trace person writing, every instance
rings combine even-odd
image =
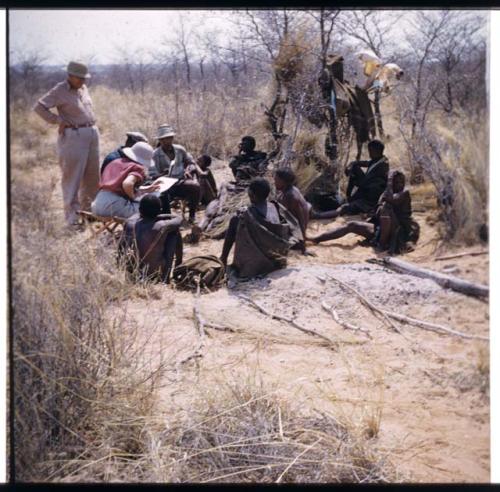
[[[148,166],[152,163],[153,148],[145,142],[139,142],[131,147],[123,149],[124,158],[115,159],[106,166],[102,174],[98,193],[92,204],[92,213],[105,217],[113,217],[128,218],[139,211],[139,198],[144,194],[158,190],[159,185],[155,183],[139,189],[140,185],[146,180]]]

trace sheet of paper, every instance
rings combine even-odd
[[[178,181],[178,179],[167,177],[163,177],[163,176],[158,178],[151,184],[160,184],[160,188],[156,191],[160,193],[161,193],[168,190],[169,189]],[[148,186],[142,186],[138,188],[140,189],[144,189],[151,185],[146,185]]]

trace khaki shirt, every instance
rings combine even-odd
[[[90,124],[95,124],[96,119],[93,111],[92,102],[86,84],[77,90],[72,88],[67,80],[59,83],[46,94],[38,100],[33,110],[48,123],[57,124],[64,122],[72,126],[78,126]],[[58,115],[50,111],[53,106],[57,108]]]
[[[176,144],[172,144],[174,150],[175,156],[173,160],[168,157],[161,147],[157,147],[154,152],[153,155],[154,166],[149,167],[150,175],[152,178],[162,175],[166,175],[173,178],[179,179],[183,179],[185,170],[189,164],[194,163],[193,157],[186,150],[183,146]]]

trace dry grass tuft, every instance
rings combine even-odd
[[[194,405],[188,421],[178,424],[175,428],[176,436],[175,445],[170,445],[174,453],[176,468],[175,481],[214,482],[284,482],[383,483],[397,479],[392,466],[383,458],[372,451],[365,440],[350,432],[348,428],[333,417],[323,414],[319,416],[305,416],[277,395],[276,391],[269,392],[259,385],[253,386],[248,383],[231,385],[206,396]]]

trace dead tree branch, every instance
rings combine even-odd
[[[403,315],[395,313],[386,310],[382,310],[386,315],[395,319],[401,322],[405,323],[425,329],[431,331],[443,334],[447,334],[467,339],[476,339],[480,340],[489,341],[489,338],[478,335],[472,335],[457,331],[445,326],[420,320]]]
[[[382,261],[385,266],[397,272],[411,275],[422,278],[428,278],[434,281],[444,288],[448,288],[467,295],[479,298],[486,298],[489,294],[489,287],[485,285],[473,283],[453,276],[415,266],[408,262],[394,258],[386,257]]]

